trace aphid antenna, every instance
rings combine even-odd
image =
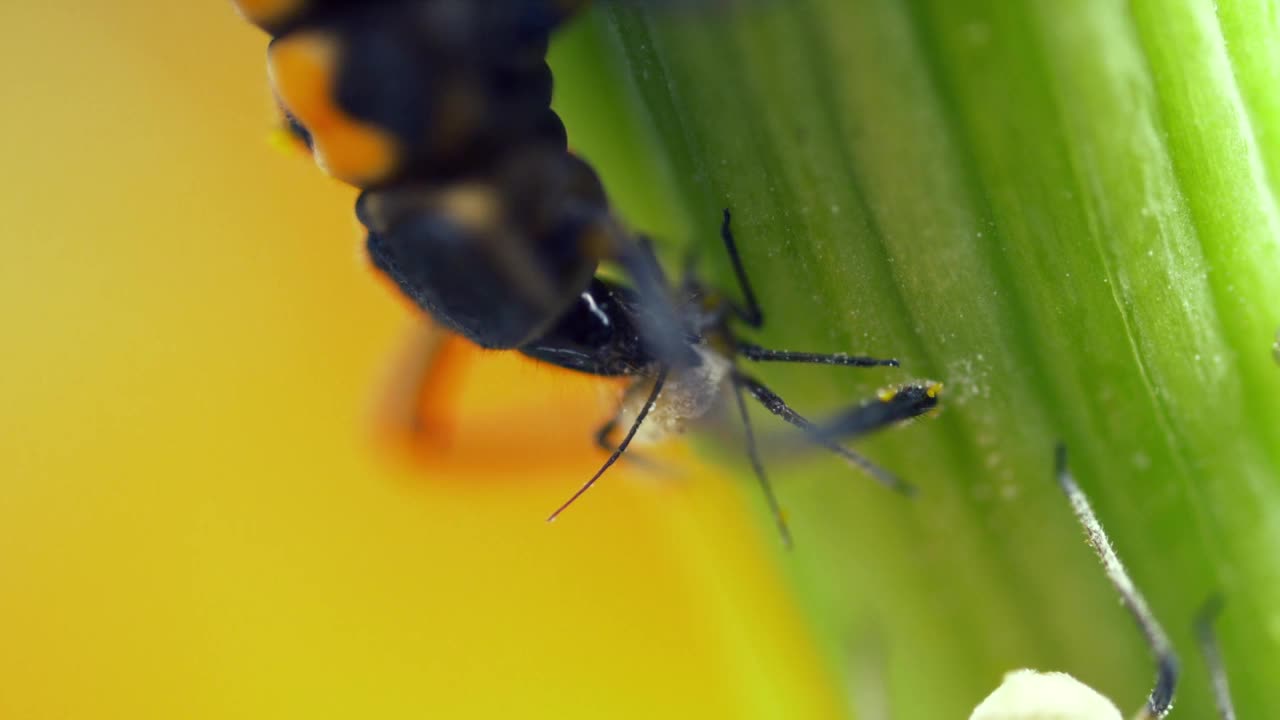
[[[626,435],[595,474],[547,518],[546,522],[554,522],[564,511],[593,486],[608,469],[619,460],[637,433],[642,423],[654,406],[666,380],[669,370],[668,366],[662,365],[659,369],[652,388],[645,403],[632,423]]]
[[[1055,468],[1057,481],[1070,502],[1073,511],[1085,532],[1086,539],[1097,555],[1110,582],[1121,597],[1122,602],[1135,620],[1156,660],[1157,670],[1156,682],[1145,705],[1136,716],[1137,720],[1151,720],[1165,717],[1172,707],[1179,669],[1179,661],[1166,633],[1150,609],[1146,601],[1126,571],[1095,514],[1086,496],[1075,481],[1068,468],[1066,446],[1058,443],[1055,452]]]
[[[1214,700],[1221,720],[1236,720],[1236,715],[1231,696],[1228,679],[1214,628],[1215,622],[1223,609],[1224,603],[1221,595],[1215,594],[1206,600],[1196,615],[1195,631],[1202,656],[1209,671]]]

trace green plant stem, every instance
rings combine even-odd
[[[1228,597],[1220,631],[1241,717],[1263,717],[1280,699],[1280,373],[1269,352],[1280,317],[1280,24],[1268,3],[1171,1],[892,0],[747,2],[733,16],[708,18],[618,4],[595,12],[565,45],[558,96],[576,146],[595,161],[633,224],[703,246],[707,270],[728,281],[715,230],[720,207],[733,207],[739,240],[770,322],[759,341],[788,349],[839,350],[899,357],[902,372],[771,367],[759,371],[784,397],[820,416],[891,381],[928,376],[948,383],[943,415],[867,443],[866,452],[923,487],[914,501],[895,496],[821,458],[774,476],[798,540],[787,562],[834,666],[846,677],[864,645],[884,646],[890,695],[897,717],[963,717],[1010,669],[1026,666],[1067,671],[1128,707],[1137,707],[1153,674],[1140,637],[1113,597],[1051,480],[1051,447],[1059,437],[1071,446],[1076,475],[1187,662],[1177,717],[1211,717],[1211,699],[1189,626],[1196,606],[1216,590]]]

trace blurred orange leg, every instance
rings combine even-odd
[[[382,391],[375,412],[376,430],[380,436],[416,455],[440,453],[449,447],[455,426],[456,403],[471,350],[466,340],[427,320],[409,333],[393,364],[391,374]]]

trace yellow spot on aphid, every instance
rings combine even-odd
[[[882,402],[888,402],[894,399],[897,394],[897,388],[882,388],[877,393],[877,398]]]
[[[334,177],[360,187],[367,187],[387,178],[396,170],[401,152],[398,142],[389,132],[351,117],[334,103],[334,78],[340,62],[340,42],[332,34],[319,31],[292,33],[272,44],[269,55],[269,72],[277,95],[284,106],[311,134],[314,157],[319,165]]]
[[[928,385],[926,389],[926,393],[929,398],[937,398],[940,394],[943,388],[943,384],[940,382],[933,382]]]

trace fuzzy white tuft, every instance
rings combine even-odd
[[[685,433],[689,424],[700,419],[718,406],[726,389],[732,367],[729,361],[706,346],[699,345],[694,348],[703,362],[699,366],[680,370],[669,375],[661,392],[633,441],[635,445],[648,445]],[[630,427],[647,397],[647,389],[645,393],[633,393],[624,401],[618,417],[620,427]]]

